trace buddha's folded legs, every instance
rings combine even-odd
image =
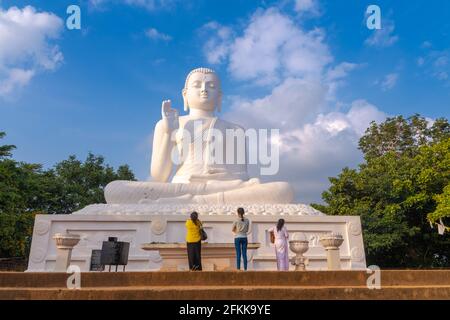
[[[209,204],[213,205],[218,204],[262,204],[285,203],[292,203],[294,200],[294,191],[288,183],[284,182],[270,182],[272,183],[256,184],[238,189],[223,191],[207,194],[197,194],[199,195],[185,194],[179,197],[165,198],[161,198],[155,201],[147,200],[141,201],[145,203],[172,204]]]
[[[138,203],[142,201],[149,203],[155,202],[160,199],[169,200],[184,196],[192,196],[213,194],[226,191],[245,188],[258,183],[258,179],[252,179],[248,181],[235,180],[210,183],[170,183],[152,182],[130,181],[123,181],[119,180],[111,182],[106,186],[104,194],[107,203]]]
[[[294,190],[287,182],[273,182],[271,183],[257,184],[244,188],[219,192],[213,194],[193,196],[190,200],[188,197],[180,198],[180,200],[185,200],[185,203],[212,204],[279,204],[292,203],[294,200]]]

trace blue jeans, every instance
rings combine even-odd
[[[240,269],[241,261],[241,256],[242,256],[244,264],[244,270],[247,270],[247,248],[248,240],[245,236],[245,238],[235,238],[235,243],[237,262],[237,267],[238,271]]]

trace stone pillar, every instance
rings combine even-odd
[[[77,245],[80,240],[80,235],[70,234],[67,233],[65,234],[58,233],[53,236],[53,238],[56,242],[57,252],[56,263],[54,271],[57,272],[66,272],[70,264],[72,251],[73,247]]]
[[[342,244],[344,240],[341,234],[333,233],[329,233],[331,234],[322,235],[319,240],[324,247],[326,251],[327,257],[327,262],[328,270],[339,270],[341,269],[339,248]]]

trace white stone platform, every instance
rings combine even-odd
[[[95,204],[69,215],[36,215],[28,271],[52,271],[55,265],[56,255],[56,246],[52,237],[56,233],[70,233],[82,235],[82,239],[72,252],[72,264],[79,265],[82,271],[89,270],[92,249],[101,249],[102,243],[110,237],[117,237],[119,241],[130,242],[129,262],[126,270],[136,271],[159,270],[163,262],[158,254],[141,250],[141,244],[153,242],[180,243],[185,242],[185,222],[193,210],[198,211],[208,236],[208,243],[232,243],[231,223],[236,219],[236,208],[241,205],[185,205],[181,206],[169,205],[129,204],[131,205]],[[319,235],[330,232],[337,232],[343,234],[344,242],[340,248],[342,269],[365,269],[366,265],[364,252],[360,219],[358,216],[327,216],[309,206],[301,204],[274,204],[270,205],[242,205],[245,209],[246,215],[252,222],[252,230],[248,242],[261,243],[259,250],[249,251],[249,270],[276,270],[275,252],[267,230],[276,224],[278,218],[284,218],[289,233],[300,232],[305,234],[310,244],[310,249],[305,255],[311,261],[307,269],[314,270],[325,270],[327,266],[325,251],[319,242]]]

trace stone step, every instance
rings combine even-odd
[[[215,287],[207,286],[160,286],[98,287],[94,288],[86,287],[79,290],[73,290],[58,288],[0,288],[0,299],[66,300],[131,300],[135,299],[144,300],[250,300],[329,300],[362,299],[367,300],[386,299],[390,300],[409,299],[450,299],[450,285],[444,286],[386,286],[379,290],[370,290],[365,287],[357,286],[335,287],[325,286],[321,287],[287,286],[219,286]]]
[[[353,287],[366,286],[367,280],[370,275],[365,271],[312,271],[302,272],[250,271],[244,272],[230,271],[222,272],[101,272],[81,273],[81,286],[94,288],[109,287],[138,287],[161,286],[167,287],[174,286],[178,287],[195,285],[208,286],[239,286],[243,287],[254,286],[318,287],[322,286],[335,287]],[[433,286],[450,285],[450,270],[382,270],[381,275],[381,286]],[[66,281],[70,275],[65,273],[54,273],[44,272],[40,273],[0,272],[0,288],[10,287],[21,288],[66,288]]]

